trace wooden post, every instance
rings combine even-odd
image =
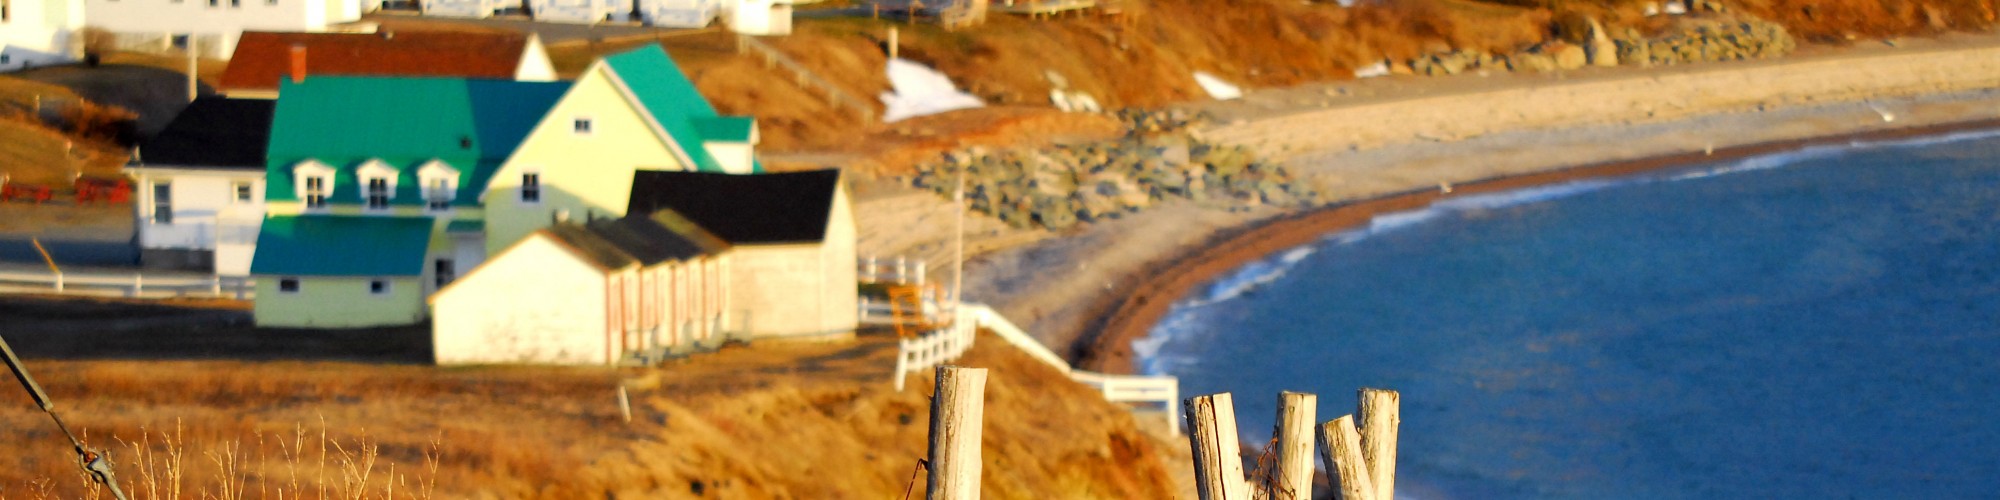
[[[631,408],[628,393],[626,388],[622,383],[617,387],[616,396],[618,405],[623,421],[629,424],[631,421]]]
[[[133,298],[139,298],[143,290],[143,275],[135,273],[133,282],[132,295]]]
[[[941,366],[937,370],[930,425],[929,474],[927,498],[934,500],[977,500],[980,496],[981,452],[984,388],[987,376],[987,369]]]
[[[1320,432],[1321,451],[1329,472],[1337,483],[1335,490],[1341,500],[1374,500],[1374,489],[1370,483],[1366,464],[1361,448],[1360,440],[1351,415],[1345,415],[1322,425]]]
[[[889,29],[887,37],[887,50],[889,59],[893,60],[899,58],[899,28],[892,26]]]
[[[1363,388],[1359,392],[1359,413],[1362,420],[1361,442],[1371,481],[1377,499],[1393,499],[1400,418],[1400,396],[1397,391],[1381,389]]]
[[[1184,411],[1190,427],[1188,434],[1195,470],[1197,492],[1200,500],[1248,500],[1250,496],[1246,486],[1231,395],[1226,393],[1188,398],[1184,403]]]
[[[1316,408],[1316,394],[1288,392],[1279,394],[1279,428],[1276,472],[1272,477],[1272,482],[1266,485],[1268,497],[1273,500],[1310,500],[1312,496],[1311,486],[1314,472],[1314,428]]]
[[[198,98],[198,66],[197,35],[194,33],[189,33],[186,47],[188,59],[187,63],[188,67],[187,82],[187,98],[190,103]]]

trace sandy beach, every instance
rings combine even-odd
[[[1934,134],[1961,128],[2000,126],[2000,88],[2000,35],[1955,35],[1934,39],[1815,50],[1779,60],[1652,68],[1616,68],[1549,74],[1373,79],[1258,91],[1242,99],[1184,105],[1216,115],[1220,123],[1201,132],[1206,138],[1259,148],[1331,198],[1329,205],[1297,211],[1265,207],[1233,212],[1181,202],[1064,233],[1010,229],[987,217],[971,217],[965,287],[967,299],[991,304],[1046,343],[1087,366],[1114,372],[1130,370],[1130,341],[1143,336],[1174,301],[1222,272],[1339,229],[1365,223],[1376,213],[1418,208],[1438,199],[1442,182],[1453,186],[1452,196],[1603,176],[1613,176],[1868,137]],[[862,238],[863,254],[929,256],[936,271],[949,254],[949,200],[883,188],[861,199],[862,228],[881,222],[900,229]]]

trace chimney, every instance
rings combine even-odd
[[[301,44],[295,44],[290,47],[288,71],[290,76],[290,80],[294,83],[302,83],[306,76],[307,70],[307,54],[306,47]]]

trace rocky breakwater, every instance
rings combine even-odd
[[[1140,211],[1178,198],[1232,210],[1264,205],[1301,206],[1319,202],[1319,196],[1294,178],[1284,167],[1261,158],[1248,147],[1209,143],[1191,131],[1206,118],[1180,110],[1126,110],[1118,113],[1129,132],[1119,139],[1046,148],[998,151],[970,148],[947,153],[937,160],[920,164],[915,175],[907,179],[909,185],[949,196],[957,189],[959,172],[964,171],[966,200],[971,209],[986,213],[1016,227],[1040,227],[1057,230]]]
[[[1702,18],[1681,20],[1666,30],[1649,36],[1629,27],[1619,36],[1611,36],[1594,21],[1586,21],[1577,41],[1551,40],[1503,56],[1467,49],[1438,52],[1413,59],[1408,62],[1411,73],[1428,76],[1444,76],[1479,70],[1542,72],[1577,69],[1589,65],[1605,66],[1626,65],[1668,65],[1770,58],[1788,54],[1796,48],[1796,41],[1782,25],[1754,19],[1733,20]]]
[[[1666,65],[1769,58],[1782,56],[1796,50],[1796,41],[1782,25],[1757,20],[1735,21],[1697,20],[1685,23],[1664,35],[1647,38],[1642,37],[1635,31],[1628,31],[1627,36],[1615,40],[1620,60],[1638,64]]]

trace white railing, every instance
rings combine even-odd
[[[71,294],[141,298],[159,298],[200,296],[246,300],[254,295],[254,280],[247,278],[215,276],[201,277],[148,278],[141,274],[122,275],[0,272],[0,288],[18,289],[25,288],[31,291],[45,291],[57,294]]]
[[[859,260],[857,267],[858,280],[864,283],[893,283],[921,285],[925,283],[927,264],[922,260],[911,260],[901,256],[890,259],[879,259],[873,255]]]
[[[901,340],[895,381],[898,392],[902,391],[906,372],[926,369],[955,358],[972,345],[975,332],[985,329],[1032,357],[1062,372],[1073,380],[1096,389],[1107,401],[1117,403],[1133,403],[1157,406],[1167,417],[1170,431],[1178,434],[1182,424],[1177,406],[1179,402],[1178,378],[1170,376],[1117,375],[1075,370],[1067,361],[988,306],[981,304],[964,304],[954,312],[949,306],[926,303],[926,311],[940,311],[934,318],[949,319],[953,326],[940,329],[922,337]],[[936,351],[948,342],[963,342],[949,345],[956,347],[957,351]],[[887,317],[887,310],[880,312]]]
[[[905,386],[905,373],[926,370],[959,357],[972,346],[976,330],[970,323],[956,322],[952,325],[937,329],[913,338],[903,338],[898,340],[897,366],[893,374],[896,391],[901,392]]]
[[[1169,420],[1169,428],[1177,434],[1181,426],[1181,415],[1176,406],[1179,400],[1178,381],[1176,377],[1164,376],[1115,375],[1081,371],[1074,371],[1070,375],[1073,380],[1097,388],[1106,400],[1115,403],[1132,403],[1157,404]]]

